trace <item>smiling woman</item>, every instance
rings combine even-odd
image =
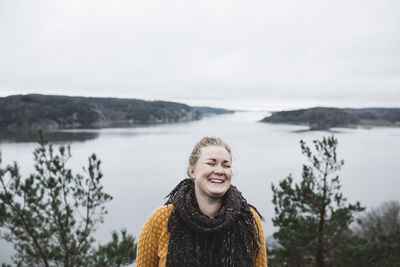
[[[230,187],[232,173],[231,166],[231,157],[228,146],[220,146],[213,144],[214,145],[207,146],[200,149],[195,149],[193,153],[191,153],[196,155],[196,161],[188,167],[188,174],[193,179],[195,186],[195,196],[201,211],[206,215],[214,218],[221,205],[221,199]],[[209,140],[209,138],[205,138],[204,140]]]
[[[139,236],[137,255],[137,266],[267,266],[265,241],[260,215],[256,209],[248,203],[237,188],[231,184],[232,171],[231,166],[232,155],[229,146],[217,137],[205,137],[194,146],[189,161],[188,174],[190,178],[184,179],[172,190],[165,205],[155,210],[146,221]]]

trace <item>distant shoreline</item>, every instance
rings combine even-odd
[[[277,123],[308,126],[310,130],[329,130],[330,128],[341,127],[347,128],[358,127],[400,127],[400,108],[364,108],[360,109],[342,108],[318,107],[313,108],[292,110],[286,111],[274,112],[269,116],[264,118],[259,122],[270,123]]]
[[[94,128],[125,127],[141,125],[152,125],[182,122],[187,122],[201,119],[205,116],[209,116],[219,114],[231,113],[235,111],[218,108],[208,107],[193,107],[181,103],[162,101],[148,101],[137,99],[107,98],[91,97],[77,97],[53,95],[29,94],[27,95],[15,95],[4,97],[0,97],[0,130],[30,130],[34,131],[38,129],[52,130],[65,129]]]

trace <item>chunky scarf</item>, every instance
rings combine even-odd
[[[249,205],[240,192],[235,186],[231,185],[229,189],[224,196],[221,208],[215,217],[211,218],[203,214],[200,210],[194,192],[194,184],[192,179],[184,179],[171,192],[167,197],[168,199],[166,204],[173,204],[174,208],[168,220],[168,230],[170,233],[166,266],[178,266],[209,267],[216,266],[220,267],[231,266],[254,266],[254,257],[258,254],[260,238],[253,215],[249,207],[255,208]]]

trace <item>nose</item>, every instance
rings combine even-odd
[[[214,171],[217,175],[218,174],[223,175],[225,172],[224,168],[223,167],[223,166],[217,164]]]

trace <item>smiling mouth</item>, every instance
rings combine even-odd
[[[220,179],[210,179],[209,181],[213,183],[215,183],[222,184],[224,181]]]

